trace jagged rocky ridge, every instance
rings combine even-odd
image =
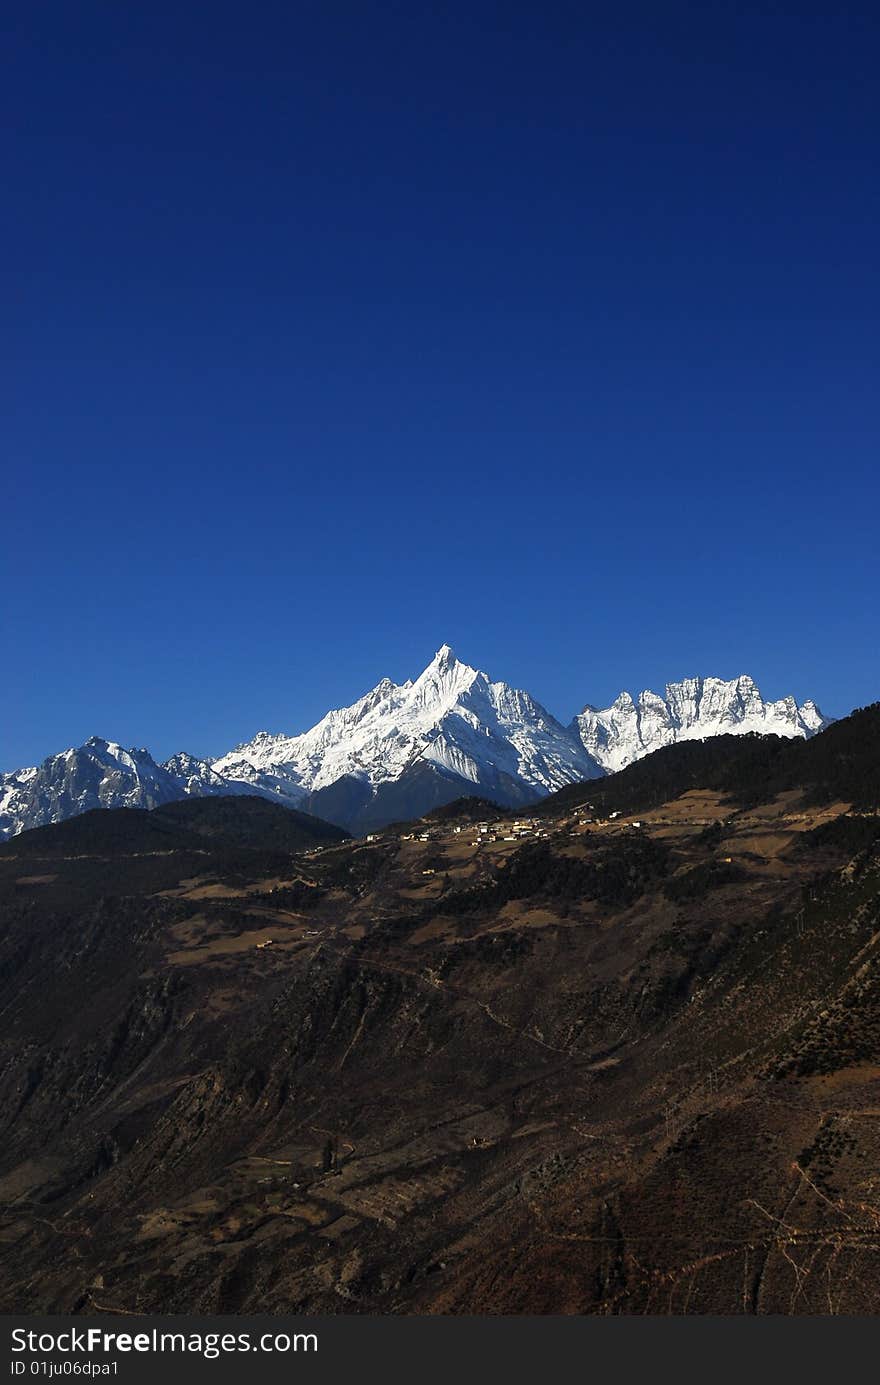
[[[526,692],[496,681],[459,660],[446,644],[417,679],[398,684],[387,678],[351,706],[329,712],[313,729],[296,736],[263,732],[212,762],[182,753],[159,765],[146,750],[128,750],[97,737],[32,767],[0,776],[0,836],[5,837],[98,807],[154,807],[183,797],[254,793],[359,831],[417,815],[474,791],[509,806],[530,801],[574,783],[616,771],[656,749],[683,740],[749,732],[808,738],[829,723],[811,700],[799,706],[793,697],[766,703],[752,679],[695,678],[667,685],[664,698],[646,690],[636,699],[624,691],[608,709],[588,706],[566,728]]]
[[[714,735],[755,733],[808,738],[830,723],[811,699],[799,706],[793,696],[766,703],[752,678],[746,674],[728,682],[714,677],[692,678],[667,685],[665,699],[648,689],[635,698],[624,690],[609,708],[600,710],[587,705],[573,723],[581,743],[606,772],[614,773],[652,751],[683,740],[705,739]]]
[[[211,796],[254,793],[250,786],[214,773],[209,763],[186,754],[178,754],[164,764],[157,763],[146,749],[126,749],[95,736],[79,747],[48,757],[41,765],[0,776],[0,837],[10,837],[25,829],[48,825],[97,808],[153,808],[190,796]]]

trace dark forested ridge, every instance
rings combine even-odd
[[[349,833],[316,817],[270,802],[258,796],[239,795],[228,797],[182,799],[154,809],[95,809],[62,822],[26,831],[0,846],[0,856],[16,857],[95,853],[105,854],[198,849],[223,846],[258,847],[262,850],[302,850],[315,845],[345,840]]]
[[[814,804],[838,799],[860,810],[880,807],[880,702],[854,712],[807,741],[755,735],[714,737],[703,741],[683,741],[656,751],[606,779],[569,786],[536,805],[536,810],[551,815],[589,801],[601,813],[646,811],[694,788],[714,789],[726,794],[738,805],[763,801],[783,791],[804,788]]]

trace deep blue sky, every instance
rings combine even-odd
[[[5,213],[1,227],[4,623],[0,768],[30,763],[96,732],[156,752],[218,753],[259,728],[298,730],[378,681],[415,675],[443,641],[492,674],[526,687],[566,721],[583,704],[695,673],[753,673],[768,695],[813,696],[835,715],[878,697],[878,175],[880,12],[876,4],[481,3],[103,4],[8,6],[3,17],[0,122]]]

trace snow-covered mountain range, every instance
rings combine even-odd
[[[527,802],[569,784],[616,771],[653,750],[678,740],[751,732],[808,738],[829,723],[811,700],[799,706],[792,697],[768,703],[747,675],[730,681],[694,678],[666,686],[664,698],[646,690],[635,699],[625,691],[605,710],[589,706],[566,727],[530,696],[461,662],[445,644],[418,678],[398,685],[386,678],[351,706],[327,713],[313,729],[294,736],[262,732],[212,762],[182,753],[159,765],[146,750],[127,750],[95,736],[82,746],[50,757],[42,765],[0,775],[0,837],[99,807],[151,807],[186,796],[254,793],[309,811],[356,831],[415,816],[463,794],[478,794],[511,805]]]
[[[644,755],[676,741],[707,738],[715,735],[756,733],[808,738],[830,723],[811,699],[799,706],[793,696],[766,703],[753,680],[745,675],[729,682],[713,677],[688,679],[667,685],[664,698],[646,689],[635,700],[629,692],[621,692],[609,708],[600,710],[587,705],[573,723],[580,741],[605,772],[614,773]]]

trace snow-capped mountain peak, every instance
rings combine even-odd
[[[414,704],[429,710],[450,709],[461,695],[467,691],[482,674],[457,659],[450,645],[443,644],[430,663],[411,686],[411,699]]]
[[[615,772],[659,747],[684,739],[702,739],[716,735],[754,732],[792,737],[810,737],[829,723],[811,700],[799,707],[792,695],[773,702],[766,702],[753,678],[745,673],[732,680],[694,677],[666,685],[664,698],[649,690],[642,691],[636,703],[628,692],[622,692],[606,710],[587,706],[573,724],[585,748],[607,772]]]
[[[0,776],[0,836],[11,836],[24,829],[58,821],[96,807],[154,807],[184,795],[176,779],[144,749],[126,750],[114,742],[93,736],[80,748],[70,748],[45,760],[39,767]]]
[[[225,778],[214,771],[210,761],[196,757],[185,752],[179,752],[164,762],[161,768],[168,773],[180,788],[181,794],[190,797],[227,795],[231,793],[248,793],[251,787]]]
[[[301,797],[326,789],[345,778],[361,781],[371,790],[396,781],[420,762],[486,788],[509,782],[524,796],[545,792],[600,772],[576,739],[526,694],[490,679],[457,658],[449,644],[443,644],[417,679],[397,685],[387,678],[349,707],[331,711],[309,731],[297,736],[258,737],[213,762],[215,772],[228,776],[245,776],[255,787],[267,771]]]

